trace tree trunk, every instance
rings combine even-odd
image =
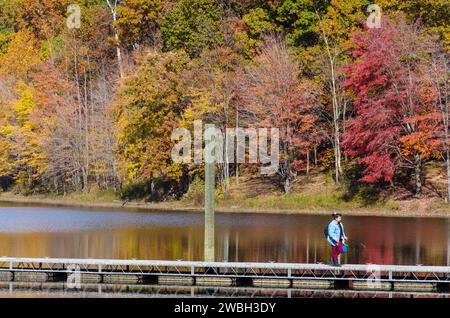
[[[338,101],[337,92],[335,61],[336,56],[332,56],[329,43],[328,38],[323,29],[322,30],[323,36],[326,48],[330,70],[331,75],[330,76],[331,83],[330,86],[332,98],[333,118],[333,140],[335,163],[335,181],[338,185],[340,181],[340,174],[342,173],[341,162],[340,136],[340,127],[339,123],[341,112],[340,106]]]
[[[317,146],[314,146],[314,166],[317,167]]]
[[[121,48],[120,48],[118,32],[119,31],[115,30],[114,36],[116,44],[116,52],[118,63],[119,70],[119,74],[120,78],[124,78],[124,74],[122,58]],[[115,22],[115,17],[114,20]]]
[[[87,172],[85,167],[82,168],[83,182],[83,192],[86,192],[87,193],[89,188],[88,183],[88,172]]]
[[[286,194],[291,192],[291,182],[289,177],[287,177],[284,182],[284,191]]]
[[[448,59],[444,59],[445,63],[445,67],[444,88],[444,93],[445,98],[441,99],[443,102],[441,107],[443,115],[444,133],[444,144],[446,155],[447,177],[447,203],[450,203],[450,153],[449,149],[450,145],[449,126],[449,93],[448,95],[449,88],[448,84],[450,83],[448,76]]]
[[[334,140],[335,168],[335,180],[338,185],[340,181],[340,176],[342,172],[341,163],[341,149],[340,145],[339,116],[337,108],[339,106],[335,106],[336,109],[334,117]]]
[[[307,161],[306,170],[306,174],[309,175],[310,165],[310,151],[308,148],[307,153]]]
[[[446,158],[447,176],[447,203],[450,203],[450,152],[447,148],[446,153]]]
[[[87,81],[86,71],[84,68],[84,118],[84,123],[85,145],[85,168],[86,174],[85,187],[84,192],[89,192],[89,188],[88,184],[89,174],[90,159],[89,146],[90,142],[89,137],[89,117],[90,117],[88,104],[88,100]]]
[[[236,158],[235,159],[236,170],[235,174],[236,180],[236,186],[239,186],[239,168],[237,146],[237,141],[236,144],[236,149],[235,154]],[[237,107],[236,110],[236,118],[235,120],[236,132],[239,127],[239,111]]]
[[[345,99],[342,104],[343,104],[342,117],[342,130],[344,136],[346,133],[346,118],[347,106],[347,102]],[[344,162],[348,162],[348,158],[347,154],[344,153]]]
[[[446,201],[450,204],[450,153],[449,148],[450,144],[449,131],[449,108],[447,98],[444,102],[445,104],[442,108],[443,121],[444,129],[444,141],[445,153],[445,157],[447,172],[447,197]]]
[[[339,156],[338,145],[337,147],[336,142],[338,138],[339,137],[335,138],[334,146],[334,150],[335,166],[335,181],[338,185],[339,183],[340,176],[339,161]]]
[[[122,55],[120,47],[118,31],[116,27],[114,26],[113,25],[114,32],[114,36],[116,48],[116,52],[118,64],[120,78],[124,78],[124,72],[123,68]],[[106,0],[107,3],[110,9],[113,19],[113,24],[115,24],[117,19],[117,6],[118,0],[114,0],[114,4],[112,4],[112,0]]]
[[[415,186],[416,192],[415,194],[418,198],[421,194],[422,190],[422,164],[421,159],[419,155],[415,155],[414,168],[415,182]]]

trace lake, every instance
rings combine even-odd
[[[2,204],[0,208],[0,256],[19,257],[43,257],[171,260],[203,260],[203,214],[178,212],[147,212],[123,210],[88,209],[35,206],[18,206]],[[293,262],[309,263],[328,262],[330,248],[323,236],[323,229],[331,218],[326,216],[254,214],[236,213],[228,214],[216,213],[216,261]],[[343,221],[347,235],[350,239],[348,253],[343,255],[342,262],[347,263],[450,265],[450,218],[409,218],[344,216]]]

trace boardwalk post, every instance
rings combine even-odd
[[[214,233],[215,213],[214,209],[215,179],[215,163],[206,163],[205,166],[205,249],[204,253],[205,257],[205,261],[214,261],[215,257],[214,252]]]
[[[206,125],[205,140],[205,231],[204,254],[204,260],[210,262],[215,260],[215,253],[214,249],[215,235],[214,231],[215,223],[215,157],[215,149],[214,145],[216,141],[211,131],[215,129],[214,125]]]

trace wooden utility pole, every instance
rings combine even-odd
[[[214,247],[215,239],[215,175],[216,153],[217,149],[215,146],[216,138],[205,132],[205,149],[210,150],[205,152],[205,158],[204,156],[205,164],[205,230],[204,253],[205,261],[211,262],[215,261],[215,251]],[[206,130],[214,128],[214,125],[206,125]],[[212,152],[210,147],[214,146],[214,154]]]
[[[213,262],[215,259],[214,244],[214,240],[215,234],[214,232],[215,222],[215,163],[205,163],[205,238],[204,253],[205,261]]]

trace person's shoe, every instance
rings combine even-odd
[[[330,265],[336,267],[341,267],[341,263],[340,265],[339,262],[337,260],[331,259]]]
[[[333,258],[330,258],[329,266],[330,265],[331,266],[335,266],[335,260],[334,262]]]

